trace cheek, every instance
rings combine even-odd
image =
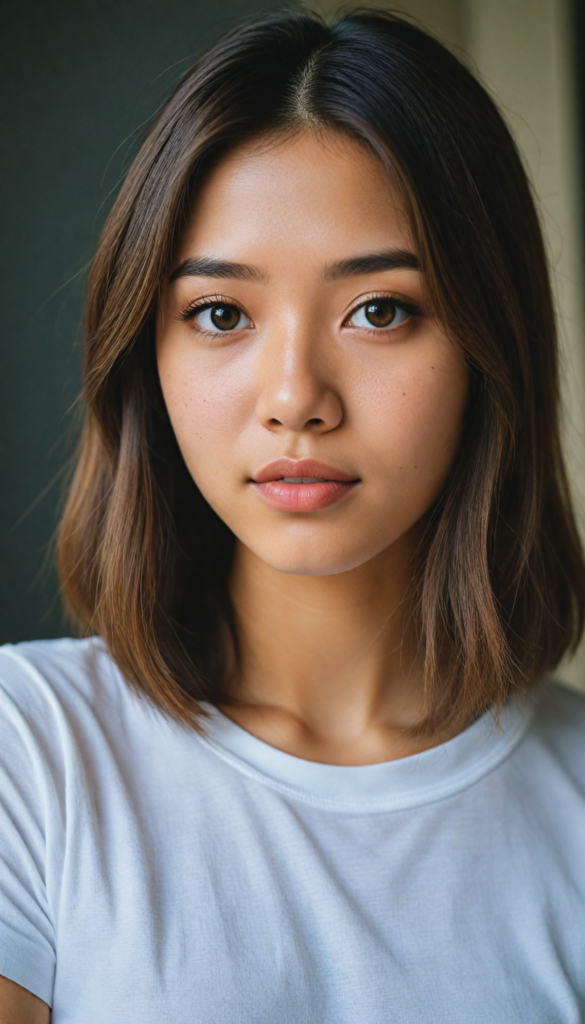
[[[407,361],[384,380],[372,380],[369,387],[362,387],[357,400],[362,411],[362,432],[364,447],[377,456],[386,467],[388,480],[392,479],[394,488],[401,479],[414,498],[418,492],[422,500],[432,500],[444,481],[454,460],[459,444],[468,391],[468,376],[466,366],[450,346],[447,351],[410,365]]]
[[[225,354],[215,352],[212,359],[190,358],[189,354],[165,352],[164,348],[159,353],[158,364],[161,387],[173,429],[187,466],[196,480],[217,462],[218,457],[225,458],[244,428],[250,414],[250,382],[243,366]]]

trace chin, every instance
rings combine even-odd
[[[355,569],[369,561],[387,547],[388,543],[368,546],[362,545],[358,548],[353,544],[346,545],[315,543],[294,544],[281,541],[270,545],[248,545],[257,557],[274,569],[283,573],[306,576],[317,576],[336,575]]]

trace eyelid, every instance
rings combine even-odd
[[[424,315],[423,310],[419,303],[405,296],[395,293],[379,291],[365,295],[359,298],[351,307],[345,315],[343,319],[342,326],[346,326],[348,322],[360,308],[372,301],[379,299],[385,299],[395,304],[395,305],[409,313],[410,317],[416,318]],[[382,328],[371,328],[377,333],[381,332]],[[391,330],[395,331],[399,328],[385,328]]]
[[[176,319],[183,322],[187,322],[192,319],[196,313],[216,305],[226,305],[237,309],[247,317],[252,325],[252,319],[240,303],[223,295],[215,294],[208,296],[204,296],[187,303],[176,315]],[[225,334],[232,333],[226,330]],[[237,330],[242,328],[234,328]]]

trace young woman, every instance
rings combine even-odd
[[[438,43],[399,18],[358,11],[329,26],[306,12],[263,17],[231,32],[198,61],[157,116],[105,226],[89,282],[85,379],[87,426],[60,537],[63,591],[88,638],[7,646],[0,654],[2,745],[0,756],[0,1022],[69,1024],[499,1024],[575,1024],[585,1019],[585,700],[550,681],[549,673],[580,638],[585,604],[585,570],[567,490],[557,423],[558,393],[553,309],[539,225],[521,162],[495,105],[466,69]]]

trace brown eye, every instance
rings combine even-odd
[[[405,304],[399,303],[386,298],[379,298],[370,300],[357,308],[352,315],[349,325],[353,327],[364,328],[375,328],[380,329],[395,328],[407,320],[414,313],[413,309],[407,308]]]
[[[210,313],[210,318],[214,326],[220,330],[231,330],[238,326],[240,318],[240,312],[235,306],[222,306],[218,305],[211,308]]]
[[[200,328],[208,332],[226,332],[250,326],[250,319],[235,305],[219,303],[200,307],[193,317],[193,322]]]
[[[396,307],[388,300],[377,300],[367,304],[364,309],[365,315],[368,322],[375,327],[387,327],[391,325],[396,316]]]

